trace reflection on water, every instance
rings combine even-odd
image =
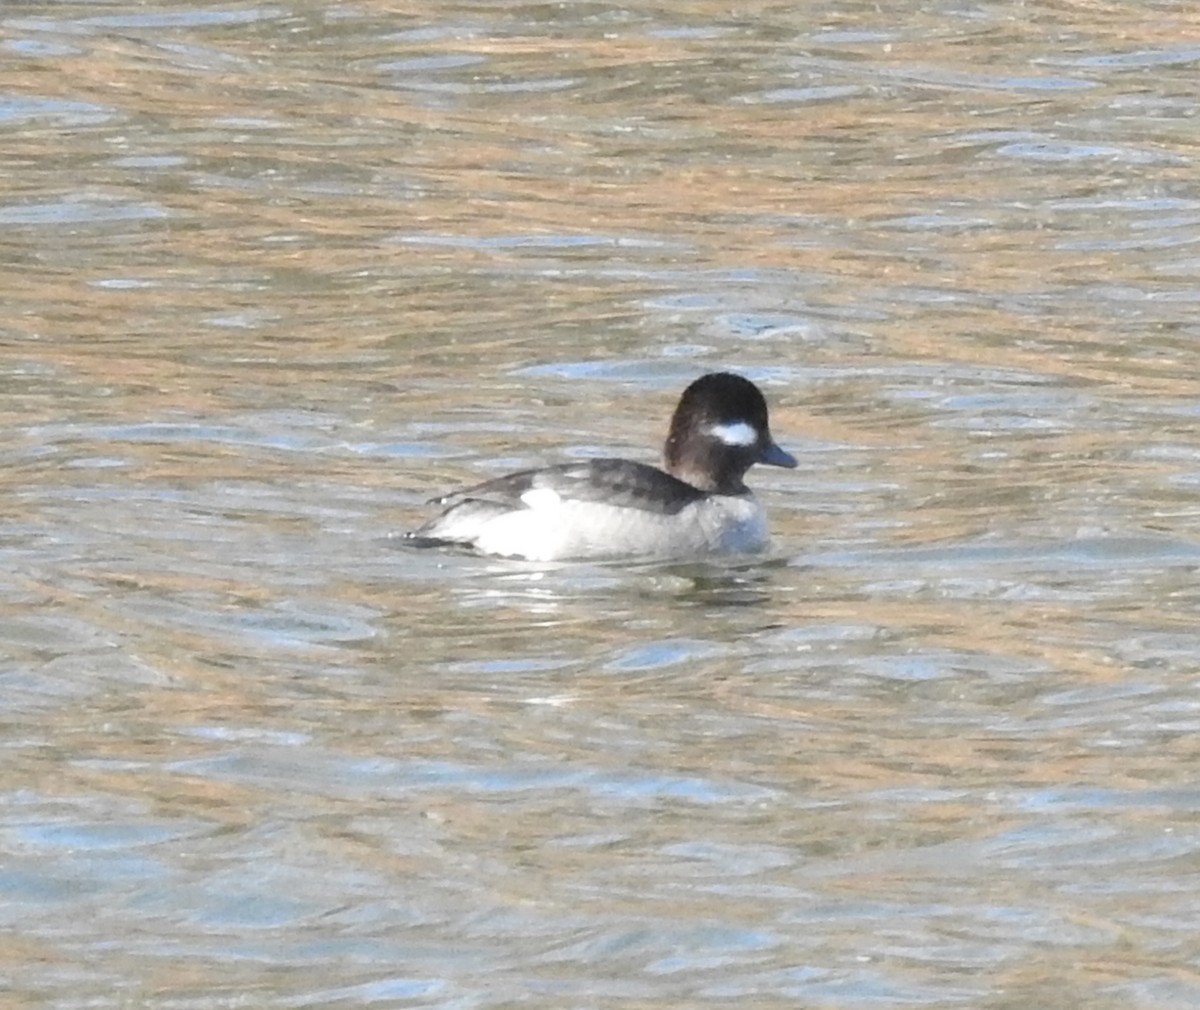
[[[974,4],[677,5],[29,3],[0,8],[0,248],[3,303],[0,635],[4,768],[0,776],[0,967],[16,1005],[700,1006],[747,999],[774,1006],[1195,1007],[1197,823],[1197,367],[1196,15],[1186,3]],[[601,453],[653,460],[681,386],[715,367],[736,367],[766,386],[777,436],[801,459],[798,470],[750,475],[773,517],[773,554],[739,564],[541,566],[403,549],[396,540],[431,494],[516,467]]]

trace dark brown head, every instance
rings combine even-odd
[[[722,494],[738,494],[747,491],[743,479],[746,472],[755,462],[794,468],[797,461],[774,443],[769,430],[767,405],[761,392],[754,383],[732,372],[705,374],[686,388],[674,412],[664,450],[665,469],[674,476],[704,491]]]

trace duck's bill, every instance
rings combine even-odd
[[[788,468],[795,468],[798,464],[796,458],[771,441],[764,450],[759,461],[765,464]]]

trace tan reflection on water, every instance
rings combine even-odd
[[[8,170],[0,178],[4,568],[0,613],[7,719],[0,885],[11,908],[0,959],[24,1005],[127,998],[153,1004],[261,998],[262,1005],[704,1005],[747,997],[768,1006],[1193,1006],[1194,738],[1196,409],[1194,47],[1200,21],[1189,4],[979,4],[969,12],[916,5],[439,6],[366,1],[351,5],[26,5],[1,15],[0,125]],[[414,520],[423,497],[505,466],[603,450],[652,457],[679,383],[704,367],[762,371],[777,435],[803,458],[799,473],[754,475],[771,508],[781,563],[707,580],[621,569],[540,573],[398,551],[386,536]]]

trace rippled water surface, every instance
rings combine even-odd
[[[0,904],[4,1007],[750,1007],[1192,1008],[1200,1004],[1200,624],[1200,364],[1200,131],[1196,111],[1200,16],[1187,2],[521,4],[8,0],[0,9]],[[774,553],[732,566],[548,566],[406,551],[394,536],[426,516],[425,497],[507,469],[601,453],[653,460],[678,390],[705,369],[737,367],[767,389],[776,436],[801,466],[751,474],[773,517]]]

